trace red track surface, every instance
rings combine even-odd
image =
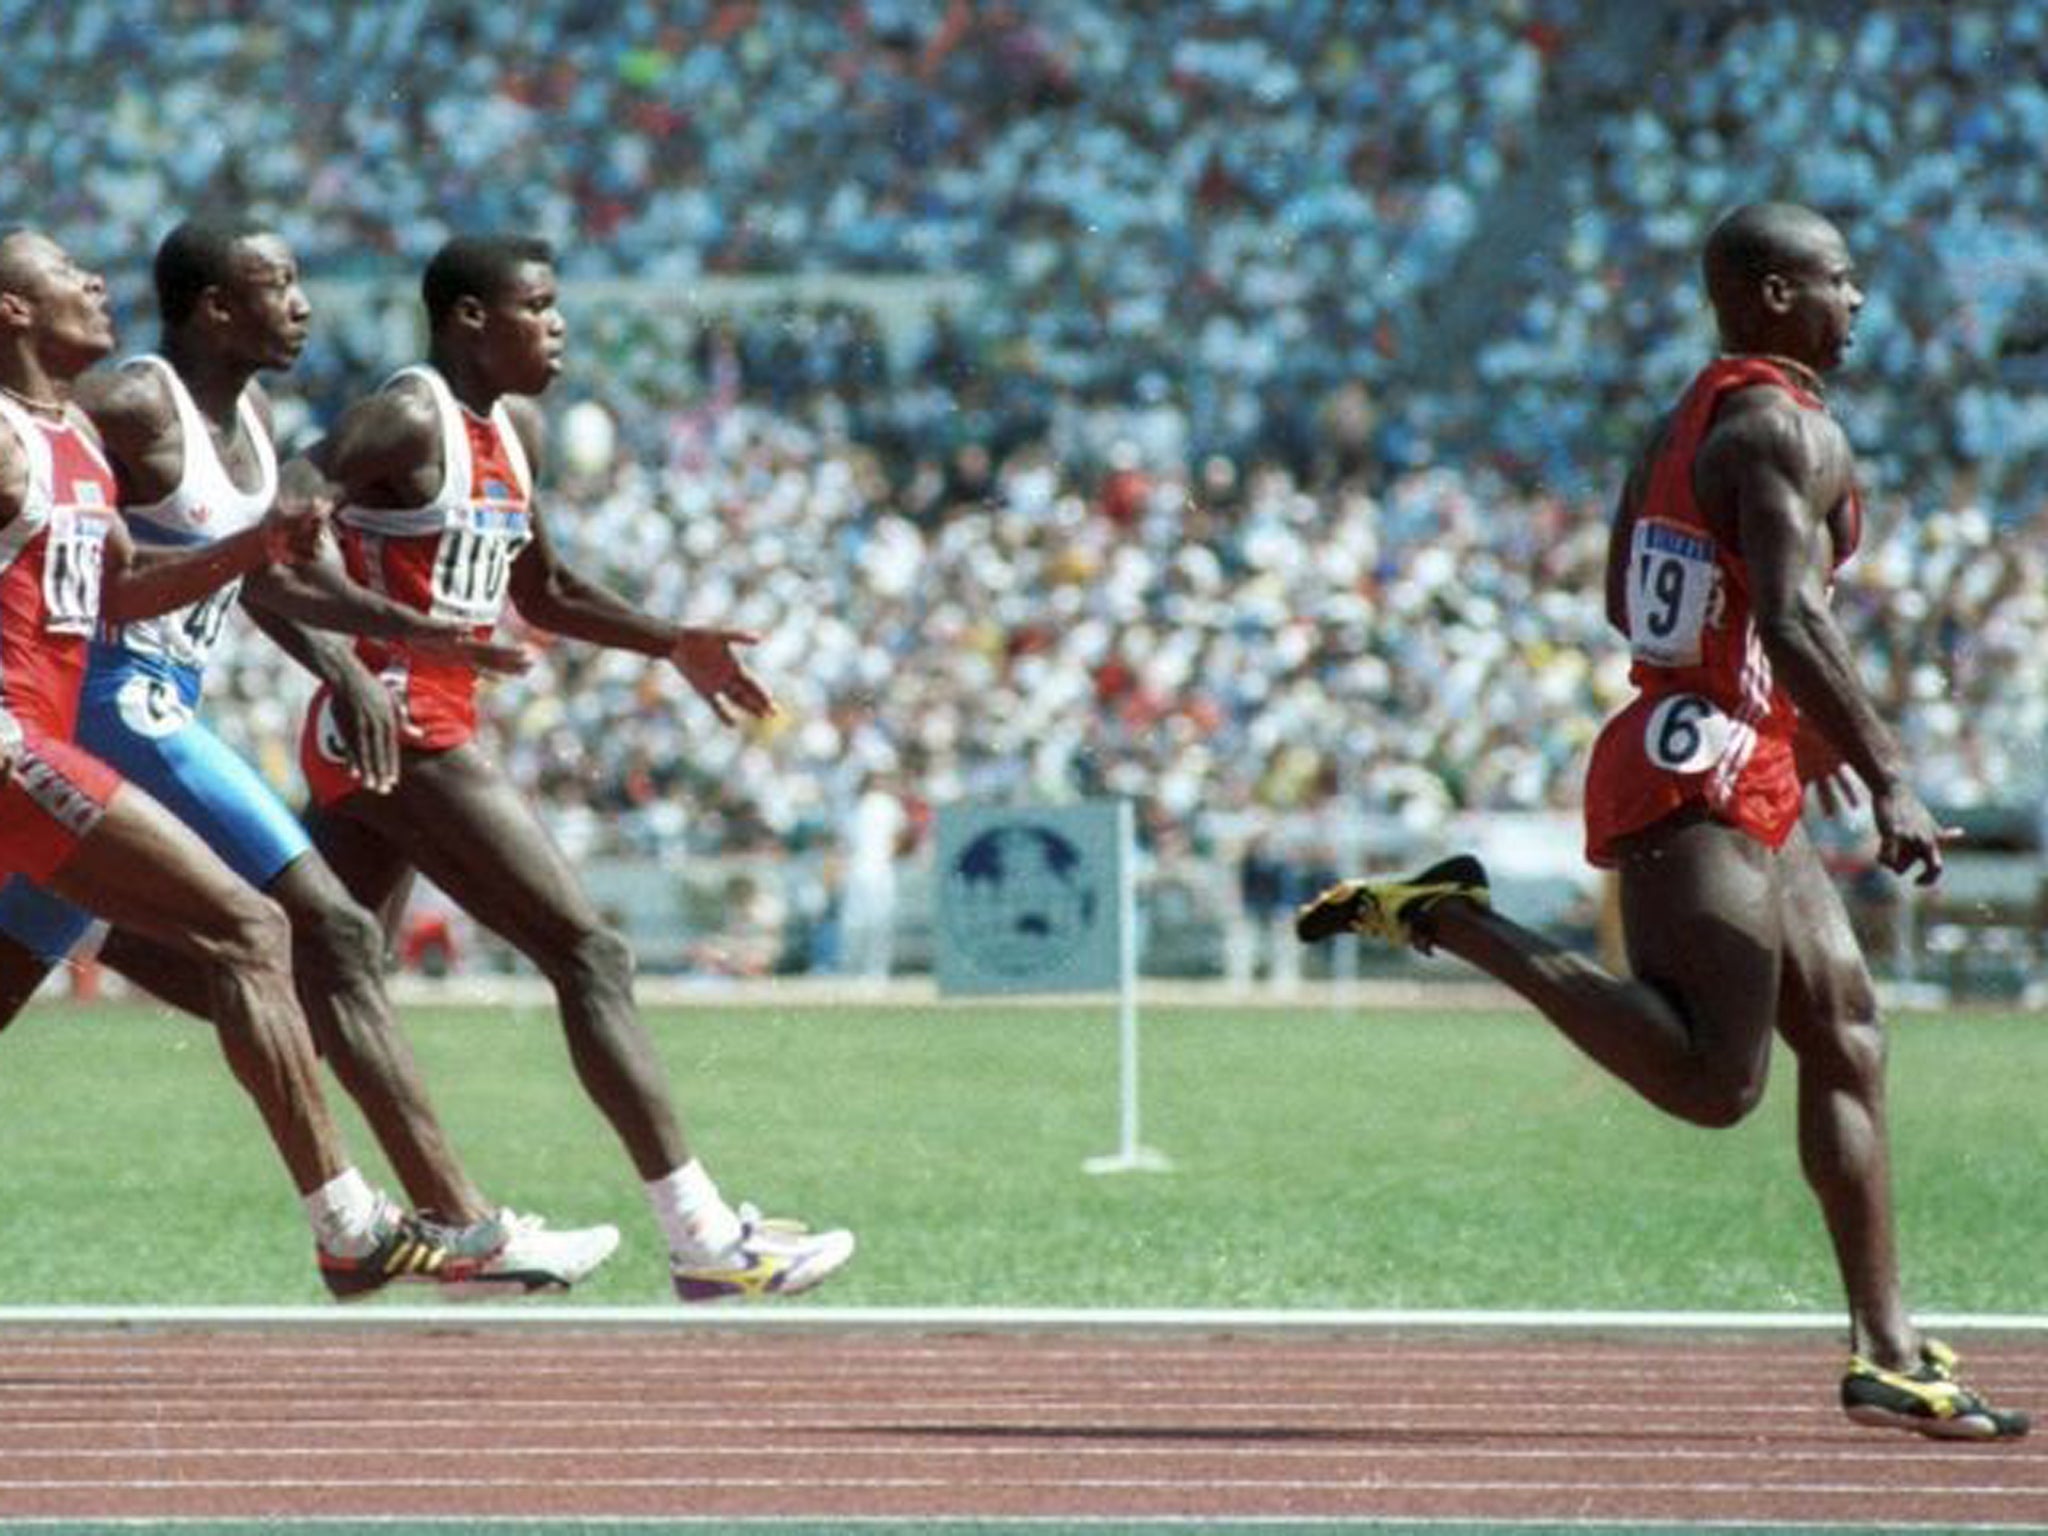
[[[695,1333],[686,1327],[642,1331],[359,1334],[322,1331],[12,1333],[0,1340],[0,1518],[502,1516],[912,1516],[1303,1517],[2048,1525],[2048,1437],[2008,1446],[1957,1446],[1853,1428],[1832,1407],[1836,1355],[1810,1340],[1752,1343],[1447,1340],[1067,1335],[936,1336]],[[1996,1398],[2048,1408],[2048,1345],[1978,1344],[1973,1374]]]

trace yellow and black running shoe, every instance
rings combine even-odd
[[[1906,1430],[1937,1439],[2015,1440],[2028,1434],[2030,1422],[2026,1413],[1995,1408],[1957,1378],[1957,1356],[1940,1341],[1924,1339],[1919,1366],[1908,1372],[1887,1371],[1860,1357],[1853,1357],[1840,1387],[1844,1413],[1857,1424]]]
[[[1316,943],[1348,931],[1430,952],[1430,936],[1416,926],[1443,899],[1459,898],[1490,907],[1490,893],[1486,873],[1478,858],[1457,854],[1408,879],[1389,881],[1348,880],[1329,887],[1296,912],[1296,935],[1303,943]]]
[[[401,1209],[387,1200],[381,1212],[377,1241],[361,1255],[341,1255],[323,1247],[317,1248],[319,1271],[331,1294],[343,1301],[359,1299],[398,1281],[450,1282],[465,1279],[485,1265],[505,1243],[502,1232],[486,1252],[482,1246],[466,1252],[448,1230]]]

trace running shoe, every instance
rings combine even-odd
[[[440,1281],[468,1277],[489,1254],[455,1252],[445,1231],[385,1199],[379,1212],[377,1241],[361,1255],[343,1255],[316,1245],[319,1271],[330,1292],[341,1301],[357,1300],[397,1281]]]
[[[1457,855],[1438,863],[1407,880],[1391,881],[1346,880],[1330,887],[1296,912],[1296,935],[1303,943],[1316,943],[1349,931],[1430,952],[1430,935],[1417,929],[1417,920],[1425,917],[1438,903],[1451,898],[1465,899],[1485,908],[1491,905],[1487,875],[1479,860],[1469,855]]]
[[[576,1229],[550,1229],[543,1217],[505,1209],[465,1227],[441,1229],[455,1253],[473,1261],[466,1271],[442,1277],[442,1296],[455,1301],[480,1300],[567,1290],[587,1277],[613,1253],[620,1241],[619,1229],[608,1224]]]
[[[750,1205],[739,1208],[743,1231],[730,1256],[708,1263],[672,1258],[672,1280],[678,1299],[690,1303],[797,1295],[816,1286],[844,1265],[855,1251],[855,1238],[849,1230],[837,1229],[814,1233],[800,1222],[764,1217]]]
[[[2031,1424],[2026,1413],[1995,1408],[1957,1378],[1958,1356],[1941,1342],[1926,1338],[1922,1343],[1920,1364],[1908,1373],[1885,1370],[1859,1356],[1853,1357],[1841,1385],[1841,1401],[1845,1414],[1858,1424],[1907,1430],[1934,1438],[1982,1440],[2016,1439],[2027,1435]]]

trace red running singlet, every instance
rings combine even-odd
[[[97,623],[105,542],[115,514],[115,478],[95,443],[74,420],[47,418],[0,398],[0,426],[14,433],[28,459],[27,490],[21,512],[0,529],[0,696],[23,730],[23,746],[11,770],[0,783],[0,869],[43,880],[60,868],[99,819],[121,780],[114,770],[72,744],[89,642]]]
[[[443,480],[438,494],[418,508],[390,509],[343,506],[335,520],[347,568],[353,580],[413,609],[467,624],[479,638],[488,637],[502,614],[513,564],[531,537],[531,475],[521,443],[502,401],[486,419],[463,407],[436,370],[421,364],[394,375],[385,389],[411,378],[424,382],[434,400],[442,438]],[[403,642],[365,637],[356,642],[359,655],[393,693],[400,707],[403,742],[412,749],[443,750],[465,743],[475,734],[477,673],[466,664],[422,657]],[[345,760],[324,687],[310,704],[301,744],[302,765],[317,804],[332,804],[360,786]]]
[[[1777,684],[1754,621],[1746,568],[1739,552],[1717,540],[1693,494],[1693,465],[1723,399],[1735,391],[1761,386],[1781,389],[1802,409],[1825,412],[1825,404],[1785,365],[1760,356],[1718,358],[1694,379],[1673,415],[1632,533],[1626,588],[1633,682],[1639,695],[1605,726],[1592,753],[1585,798],[1588,859],[1603,868],[1616,863],[1616,842],[1692,805],[1774,848],[1782,845],[1799,819],[1803,795],[1792,752],[1799,716],[1790,698]],[[1860,533],[1860,511],[1852,500],[1852,531],[1836,563],[1851,555]]]

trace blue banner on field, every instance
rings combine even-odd
[[[935,899],[935,956],[941,994],[1116,991],[1123,982],[1120,884],[1128,847],[1129,811],[1127,802],[1103,801],[1059,806],[969,806],[941,808],[937,819]]]

